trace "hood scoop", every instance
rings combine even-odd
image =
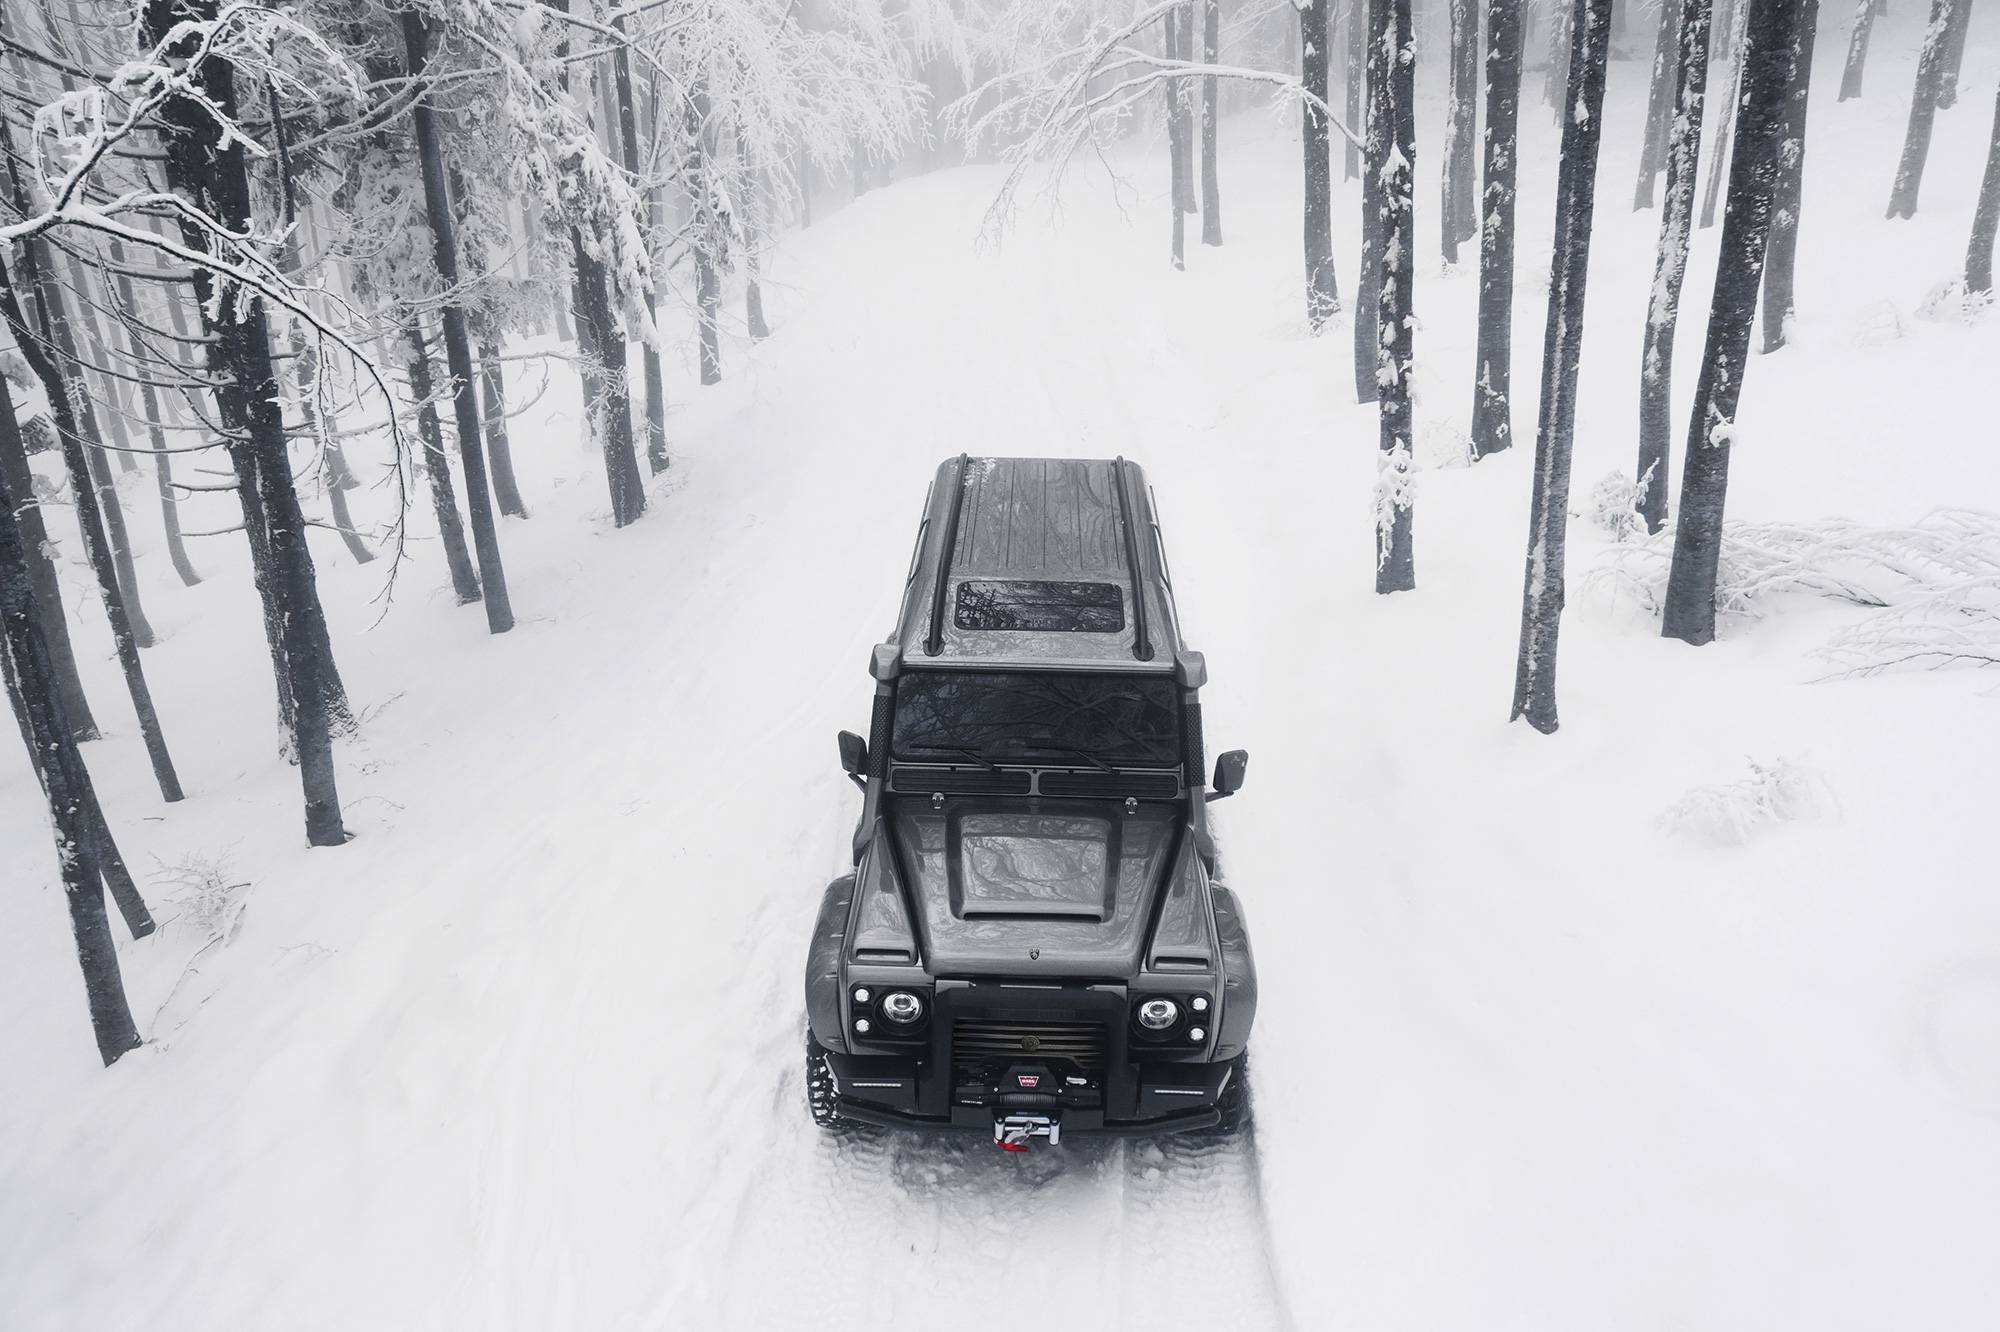
[[[1114,871],[1120,859],[1118,820],[1108,817],[1009,812],[963,812],[947,816],[947,859],[952,913],[962,920],[1039,918],[1103,922],[1111,916],[1117,895]]]

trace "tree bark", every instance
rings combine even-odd
[[[1474,198],[1477,189],[1474,168],[1474,142],[1476,135],[1476,88],[1479,78],[1479,0],[1448,0],[1449,54],[1448,91],[1444,146],[1442,153],[1440,231],[1443,260],[1448,264],[1458,264],[1460,244],[1476,235],[1478,222]]]
[[[411,390],[418,402],[418,422],[435,514],[457,601],[462,606],[481,599],[480,586],[461,523],[441,427],[433,397],[435,387],[428,342],[419,323],[413,317],[404,330],[410,353],[406,368]]]
[[[663,368],[654,329],[647,330],[655,336],[641,337],[641,345],[646,403],[647,457],[652,473],[657,475],[669,467]],[[614,48],[613,63],[617,111],[617,125],[622,163],[627,173],[637,180],[641,172],[628,46],[621,39]],[[656,294],[649,288],[644,295],[648,324],[656,324]],[[622,37],[625,29],[622,16],[613,15],[609,26]]]
[[[98,584],[117,653],[162,798],[169,803],[182,799],[182,791],[163,737],[115,570],[101,513],[97,507],[86,449],[71,397],[54,362],[43,352],[40,341],[30,332],[5,265],[0,260],[0,304],[17,347],[41,382],[71,482],[82,540]],[[31,284],[35,286],[43,334],[50,330],[47,307],[42,303],[35,243],[23,247]],[[68,355],[63,339],[54,342],[58,355]]]
[[[477,403],[478,384],[464,310],[457,299],[449,297],[442,303],[441,320],[449,370],[452,376],[452,399],[469,516],[489,633],[509,632],[514,622],[499,546],[485,463]],[[456,224],[443,162],[443,148],[427,95],[420,95],[413,106],[413,124],[418,147],[435,263],[445,292],[455,292],[460,282]],[[428,34],[424,17],[412,9],[402,11],[401,23],[411,77],[421,77],[427,65]]]
[[[1544,99],[1555,114],[1556,125],[1560,128],[1566,120],[1562,99],[1568,85],[1570,55],[1574,21],[1573,6],[1576,0],[1557,0],[1550,13],[1548,58],[1544,87]]]
[[[1647,117],[1641,154],[1640,169],[1634,200],[1634,211],[1652,207],[1655,179],[1664,165],[1675,89],[1681,82],[1677,76],[1677,18],[1681,9],[1675,0],[1661,0],[1659,21],[1653,58]]]
[[[257,494],[278,579],[285,662],[295,703],[294,736],[300,768],[307,840],[314,847],[345,843],[332,756],[334,668],[317,592],[314,566],[294,485],[271,349],[269,318],[261,301],[244,299],[231,318],[215,321],[206,312],[219,308],[212,271],[197,268],[194,281],[201,304],[211,374],[227,383],[216,394],[224,424],[241,434],[257,455]],[[216,135],[208,108],[178,93],[162,107],[168,183],[220,222],[238,232],[249,232],[253,223],[248,168],[242,139]],[[157,43],[176,30],[181,34],[166,54],[173,61],[191,60],[198,46],[196,34],[177,27],[183,19],[213,20],[218,0],[147,0],[141,12],[142,40]],[[182,70],[221,115],[233,119],[241,115],[231,61],[211,53]],[[198,250],[209,242],[191,222],[182,219],[183,242]]]
[[[1939,72],[1938,97],[1937,104],[1940,109],[1949,109],[1956,105],[1959,79],[1974,0],[1954,0],[1952,20],[1946,35]]]
[[[1201,212],[1203,220],[1202,241],[1203,245],[1220,247],[1223,243],[1219,213],[1218,145],[1218,78],[1211,74],[1202,78],[1201,132],[1202,184]],[[1211,67],[1217,63],[1219,50],[1219,0],[1202,0],[1203,62]]]
[[[0,375],[0,481],[20,500],[16,515],[28,563],[30,582],[40,613],[56,690],[73,739],[82,742],[99,738],[99,733],[82,686],[67,626],[60,583],[40,503],[35,497],[33,481],[8,382]]]
[[[1170,262],[1176,271],[1184,269],[1186,176],[1189,169],[1181,127],[1183,104],[1179,95],[1179,78],[1171,78],[1163,81],[1163,94],[1166,104],[1165,125],[1169,142],[1169,200],[1171,219]],[[1181,44],[1178,32],[1183,10],[1178,4],[1166,11],[1162,18],[1165,58],[1171,61],[1180,59]]]
[[[1361,196],[1361,250],[1354,308],[1355,367],[1357,402],[1364,404],[1379,401],[1382,348],[1379,315],[1383,281],[1383,175],[1393,140],[1393,103],[1387,90],[1390,62],[1380,38],[1385,24],[1394,32],[1393,7],[1399,0],[1370,0],[1368,8],[1370,26],[1365,44],[1365,83],[1366,117]]]
[[[1803,0],[1802,12],[1793,38],[1791,75],[1788,87],[1784,140],[1780,147],[1772,223],[1763,287],[1763,351],[1768,354],[1785,346],[1795,314],[1795,277],[1805,158],[1808,99],[1814,54],[1819,0]]]
[[[1675,332],[1687,266],[1706,94],[1712,0],[1679,0],[1677,75],[1673,109],[1673,130],[1667,154],[1665,198],[1642,352],[1636,506],[1649,534],[1662,530],[1666,515],[1671,433],[1671,379]]]
[[[1331,238],[1330,126],[1326,117],[1310,99],[1301,102],[1301,137],[1303,148],[1303,229],[1307,319],[1312,332],[1317,333],[1340,307]],[[1325,99],[1328,88],[1329,49],[1327,23],[1330,0],[1311,0],[1299,12],[1303,88],[1310,96]]]
[[[1731,49],[1731,72],[1729,82],[1729,96],[1722,106],[1722,117],[1715,137],[1699,225],[1704,230],[1714,225],[1716,208],[1721,192],[1721,183],[1730,157],[1736,111],[1741,98],[1743,67],[1742,63],[1743,49],[1740,35],[1740,22],[1733,19],[1731,24],[1739,33]],[[1728,0],[1729,13],[1737,15],[1742,0]]]
[[[95,807],[88,776],[73,736],[73,722],[63,714],[61,695],[41,625],[22,536],[16,521],[13,496],[0,479],[0,638],[0,656],[5,657],[54,825],[55,848],[85,986],[88,1009],[99,1054],[107,1067],[141,1042],[125,995],[104,900],[95,833],[88,812]]]
[[[337,532],[351,557],[361,566],[373,561],[374,555],[355,530],[344,492],[357,486],[334,432],[324,428],[315,394],[318,376],[317,351],[293,328],[289,341],[302,416],[321,448],[325,482]],[[268,100],[277,154],[283,219],[287,228],[282,249],[285,267],[294,274],[301,269],[294,190],[286,124],[273,82]],[[351,723],[351,713],[346,712],[343,693],[341,710]],[[180,315],[176,304],[174,315],[178,332]]]
[[[1842,102],[1859,97],[1863,94],[1864,68],[1875,12],[1876,0],[1857,0],[1854,22],[1837,101]]]
[[[1347,38],[1345,49],[1345,106],[1346,122],[1350,128],[1362,124],[1366,76],[1365,50],[1369,28],[1369,0],[1346,0]],[[1344,134],[1344,179],[1354,179],[1360,176],[1362,168],[1362,148]]]
[[[705,82],[698,82],[688,99],[686,116],[689,140],[688,191],[693,203],[694,260],[696,275],[701,384],[707,386],[719,383],[722,377],[719,337],[721,238],[709,176],[711,100]],[[860,189],[861,173],[857,170],[857,194]]]
[[[1511,343],[1522,43],[1522,12],[1518,0],[1489,0],[1485,90],[1486,116],[1477,350],[1471,437],[1474,454],[1479,459],[1511,446]]]
[[[638,520],[645,511],[645,492],[635,449],[630,402],[626,386],[624,342],[612,318],[604,264],[590,254],[581,228],[571,227],[579,368],[586,414],[604,452],[614,526],[622,527]]]
[[[1780,148],[1785,133],[1787,83],[1803,0],[1753,0],[1745,26],[1743,85],[1713,298],[1702,367],[1690,421],[1674,547],[1663,618],[1663,635],[1698,645],[1713,640],[1716,583],[1731,444],[1773,214]]]
[[[1552,733],[1559,725],[1555,689],[1560,619],[1565,600],[1565,551],[1577,380],[1584,327],[1585,297],[1594,210],[1594,185],[1603,125],[1602,111],[1608,61],[1611,0],[1579,0],[1573,16],[1563,128],[1537,436],[1516,680],[1510,720],[1524,717],[1537,732]]]
[[[506,420],[507,411],[501,348],[496,336],[489,334],[480,346],[480,377],[483,401],[483,421],[496,501],[502,514],[524,519],[529,516],[520,494],[511,458],[511,447]]]
[[[202,580],[188,558],[179,521],[171,470],[171,458],[162,425],[162,410],[155,390],[150,381],[141,385],[141,401],[153,457],[157,497],[160,504],[165,539],[171,562],[185,586],[197,586]],[[128,313],[137,314],[131,279],[122,272],[115,272],[115,279],[120,303]],[[144,367],[148,360],[137,331],[126,325],[127,342],[134,367]],[[115,241],[109,245],[109,257],[114,265],[123,266],[125,262],[123,247]]]
[[[1941,89],[1948,42],[1954,19],[1955,0],[1934,0],[1918,63],[1906,136],[1886,216],[1907,219],[1915,215]],[[1968,0],[1956,0],[1956,4],[1965,4]]]
[[[1191,80],[1182,76],[1169,81],[1168,88],[1178,115],[1175,121],[1181,168],[1177,197],[1178,208],[1184,213],[1196,213],[1197,205],[1194,178],[1194,113]],[[1184,63],[1193,63],[1195,0],[1187,0],[1178,8],[1178,21],[1174,28],[1176,43],[1172,57]]]
[[[1413,589],[1411,473],[1414,469],[1411,382],[1413,363],[1413,288],[1415,272],[1414,194],[1415,178],[1415,49],[1409,0],[1377,0],[1377,33],[1370,47],[1385,52],[1386,77],[1370,81],[1370,146],[1378,141],[1377,121],[1384,126],[1391,153],[1371,163],[1370,173],[1382,181],[1377,197],[1382,248],[1380,292],[1377,303],[1379,449],[1376,507],[1377,544],[1374,590],[1381,594]]]
[[[1976,207],[1965,272],[1967,292],[1975,296],[1990,297],[1994,288],[1993,272],[1996,229],[2000,229],[2000,97],[1996,97],[1996,106],[1992,139]]]
[[[741,125],[736,128],[736,143],[745,186],[742,226],[745,278],[745,307],[747,331],[754,341],[769,337],[770,331],[765,315],[761,285],[761,255],[763,232],[765,181]]]

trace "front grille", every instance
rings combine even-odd
[[[955,1069],[963,1069],[991,1060],[1002,1061],[1060,1059],[1074,1062],[1087,1077],[1100,1077],[1108,1065],[1108,1034],[1104,1024],[1089,1022],[1041,1022],[959,1017],[954,1020],[952,1030],[952,1062]]]

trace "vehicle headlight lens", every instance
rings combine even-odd
[[[907,1026],[919,1021],[923,1015],[924,1007],[922,1000],[915,994],[903,990],[887,994],[881,1001],[880,1008],[882,1015],[892,1023]]]
[[[1140,1004],[1137,1011],[1137,1020],[1142,1027],[1154,1031],[1162,1031],[1172,1027],[1179,1017],[1179,1007],[1172,1000],[1161,998],[1152,998]]]

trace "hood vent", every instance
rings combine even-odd
[[[1121,798],[1127,796],[1170,799],[1180,795],[1181,788],[1179,778],[1171,774],[1155,773],[1142,774],[1045,772],[1040,775],[1039,788],[1041,795],[1053,796]]]

